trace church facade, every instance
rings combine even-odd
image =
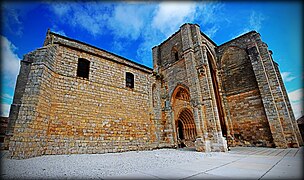
[[[17,81],[14,98],[10,112],[8,129],[6,135],[11,157],[20,159],[49,154],[102,153],[164,148],[195,147],[197,151],[207,152],[216,151],[227,151],[227,146],[256,146],[286,148],[291,147],[298,147],[303,144],[279,70],[278,65],[272,58],[272,53],[261,39],[260,34],[254,31],[247,33],[221,45],[217,45],[202,32],[197,24],[183,24],[178,31],[159,45],[152,48],[153,60],[153,69],[131,61],[122,57],[82,42],[59,35],[48,31],[43,47],[24,55]]]

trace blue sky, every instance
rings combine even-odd
[[[215,43],[219,45],[251,30],[256,30],[261,34],[262,40],[268,44],[269,49],[273,51],[273,58],[278,63],[296,117],[301,117],[303,106],[303,74],[302,69],[303,65],[302,42],[303,37],[302,20],[302,2],[255,2],[251,3],[238,1],[230,2],[213,1],[209,2],[133,2],[98,2],[76,3],[72,1],[54,2],[8,2],[1,2],[1,81],[2,85],[1,100],[1,115],[8,116],[9,108],[13,98],[14,89],[19,68],[19,62],[25,54],[42,46],[48,28],[55,32],[87,43],[117,54],[152,68],[152,47],[159,44],[179,29],[182,24],[187,22],[199,24],[202,31],[210,37]]]

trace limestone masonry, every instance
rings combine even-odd
[[[254,31],[245,34],[221,45],[217,45],[202,32],[197,24],[183,24],[177,32],[159,45],[152,48],[153,56],[153,69],[93,46],[48,31],[43,47],[24,55],[17,81],[14,98],[10,113],[6,139],[11,157],[19,159],[49,154],[102,153],[152,149],[167,147],[195,147],[198,152],[227,151],[227,146],[258,146],[284,148],[291,147],[298,147],[303,144],[279,70],[278,65],[272,58],[272,53],[261,39],[260,34]]]

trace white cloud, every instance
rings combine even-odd
[[[6,37],[0,36],[1,40],[1,60],[2,64],[1,69],[1,82],[4,87],[10,89],[14,90],[18,73],[19,73],[20,63],[20,58],[13,52],[17,49]],[[9,94],[3,93],[3,91],[1,91],[1,116],[8,116],[9,112],[10,106],[8,103],[12,102],[13,97]]]
[[[53,25],[53,27],[51,29],[52,32],[59,34],[63,36],[67,36],[65,32],[64,31],[59,29],[57,25]]]
[[[213,38],[218,30],[219,30],[219,27],[216,25],[213,26],[205,31],[205,33],[209,38]]]
[[[139,46],[137,50],[137,58],[146,65],[152,67],[153,64],[152,59],[152,47],[153,47],[159,44],[164,40],[165,40],[166,36],[160,33],[159,31],[150,29],[148,33],[143,36],[144,40]]]
[[[63,30],[52,30],[52,32],[53,32],[60,35],[65,36],[67,36]]]
[[[6,99],[11,100],[13,97],[11,95],[7,94],[2,94],[1,97],[1,99]]]
[[[206,34],[211,37],[215,36],[220,26],[220,22],[227,21],[225,19],[219,11],[224,6],[219,3],[185,2],[154,2],[150,3],[128,2],[110,4],[106,3],[101,3],[97,4],[92,2],[88,3],[70,3],[51,4],[51,9],[61,23],[66,23],[74,28],[79,28],[84,29],[94,36],[99,35],[108,30],[113,34],[112,50],[120,53],[132,46],[133,42],[139,43],[136,52],[138,61],[143,62],[144,65],[152,66],[152,47],[159,44],[179,29],[181,25],[188,22],[190,23],[197,22],[204,25],[201,29],[208,33]]]
[[[55,14],[56,14],[60,17],[62,17],[68,14],[71,10],[72,9],[70,5],[63,3],[53,3],[51,7]]]
[[[289,99],[295,116],[296,118],[297,119],[304,115],[303,108],[304,101],[303,94],[303,88],[299,89],[298,89],[289,93],[288,94]]]
[[[301,89],[298,89],[289,93],[288,94],[290,101],[298,101],[303,100],[303,88],[299,88]]]
[[[261,13],[254,11],[253,10],[250,16],[249,23],[250,26],[249,27],[253,30],[260,31],[260,30],[262,27],[262,23],[265,19],[264,15]]]
[[[5,12],[5,14],[3,17],[4,24],[4,29],[6,29],[11,33],[13,33],[19,36],[21,36],[23,33],[23,28],[21,19],[20,14],[17,10],[9,5],[4,3],[4,4],[1,5],[1,11]]]
[[[244,24],[245,27],[235,35],[234,34],[232,38],[235,38],[241,35],[254,30],[258,32],[262,29],[262,24],[263,22],[266,18],[263,13],[254,11],[252,11],[248,19],[249,24],[245,23]]]
[[[221,16],[223,15],[218,12],[223,6],[219,3],[187,2],[163,2],[158,5],[155,9],[153,13],[153,17],[146,24],[144,31],[146,32],[142,34],[144,40],[139,46],[137,53],[137,57],[141,59],[146,65],[152,66],[152,55],[151,50],[154,46],[159,44],[179,29],[182,24],[189,22],[189,23],[198,22],[204,25],[200,28],[210,37],[214,37],[217,32],[219,25],[222,21]]]
[[[227,21],[227,20],[224,14],[223,15],[221,11],[224,6],[222,3],[217,2],[215,3],[206,2],[204,3],[199,3],[197,4],[195,17],[196,19],[200,19],[200,23],[204,26],[208,25],[209,24],[214,24],[219,23],[223,21]]]
[[[297,77],[293,76],[291,72],[282,72],[281,74],[282,78],[285,83],[288,82],[289,82],[296,78]]]
[[[124,50],[124,46],[122,42],[118,41],[113,41],[112,44],[112,48],[115,49],[115,50],[120,52]]]
[[[4,80],[11,81],[12,84],[15,84],[16,78],[19,72],[20,64],[20,59],[14,52],[17,48],[5,37],[4,36],[0,36],[1,38],[1,57],[2,61],[1,72],[1,76],[4,77]]]
[[[112,19],[108,23],[111,29],[116,36],[124,38],[130,38],[134,40],[138,39],[142,32],[143,34],[144,32],[143,28],[144,29],[147,24],[146,25],[146,21],[150,18],[149,17],[152,12],[154,8],[149,5],[140,5],[131,3],[127,3],[125,4],[117,5],[114,9],[113,14],[110,18]]]
[[[189,22],[193,21],[195,13],[196,8],[196,4],[193,2],[161,2],[158,6],[157,11],[156,9],[155,15],[152,21],[152,27],[156,28],[157,29],[162,33],[168,36],[178,29],[184,22]]]
[[[8,117],[9,116],[10,106],[9,104],[1,104],[1,109],[0,116],[4,117]]]
[[[95,36],[99,35],[103,33],[103,29],[107,23],[108,19],[109,19],[109,15],[107,14],[109,6],[105,3],[101,6],[95,2],[79,3],[67,2],[69,3],[50,3],[50,8],[53,12],[58,18],[61,23],[66,23],[77,29],[78,28],[83,29]]]

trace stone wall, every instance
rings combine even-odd
[[[67,47],[61,47],[57,59],[57,68],[65,70],[57,77],[53,88],[56,93],[53,97],[52,106],[53,113],[52,115],[53,119],[49,126],[48,135],[50,138],[47,149],[46,154],[89,153],[117,152],[131,150],[144,149],[148,149],[155,140],[154,131],[150,132],[153,124],[150,120],[149,112],[150,110],[150,85],[149,78],[150,74],[98,57],[71,49]],[[87,59],[91,62],[89,79],[75,77],[76,73],[78,57]],[[134,90],[125,86],[125,72],[132,72],[135,76],[135,81]]]
[[[217,48],[217,52],[218,60],[220,61],[222,70],[221,76],[224,84],[227,76],[229,77],[231,72],[225,69],[225,64],[222,60],[226,58],[229,59],[229,49],[238,49],[235,54],[232,54],[232,59],[238,59],[246,63],[242,66],[240,62],[235,63],[231,63],[233,68],[231,69],[240,69],[236,71],[232,71],[232,73],[237,72],[237,75],[231,75],[231,77],[235,77],[234,83],[239,85],[239,87],[228,85],[223,85],[225,88],[230,87],[233,91],[242,89],[248,92],[255,89],[259,91],[262,104],[256,111],[261,111],[259,121],[266,118],[269,126],[273,141],[276,147],[298,147],[299,145],[297,129],[294,127],[294,123],[292,117],[292,113],[288,107],[289,102],[288,98],[285,98],[284,93],[285,87],[283,87],[278,75],[279,71],[272,59],[267,46],[261,39],[259,34],[254,31],[247,33],[222,45]],[[229,107],[229,102],[226,102],[226,110],[230,115],[232,123],[238,118],[233,119],[231,116],[234,110]],[[230,90],[229,90],[222,95],[229,101],[229,94],[231,94]],[[264,139],[267,143],[267,133],[266,131]],[[254,80],[255,79],[257,83],[247,83]],[[252,98],[254,99],[259,98],[255,94]],[[238,105],[240,106],[244,106],[243,102]],[[233,135],[234,128],[230,131]],[[249,110],[246,114],[250,114]],[[267,129],[267,127],[263,127],[263,129]],[[253,69],[248,71],[248,68]],[[247,71],[241,71],[242,69]],[[265,113],[261,112],[265,111]]]
[[[171,97],[174,90],[177,85],[184,81],[186,75],[185,72],[185,67],[182,50],[181,39],[180,33],[176,32],[175,34],[170,37],[165,41],[160,46],[154,47],[153,52],[154,66],[154,70],[160,77],[156,77],[155,86],[157,87],[153,93],[154,96],[158,96],[156,103],[159,106],[154,106],[154,114],[159,114],[157,117],[159,123],[160,137],[160,147],[172,147],[176,146],[174,139],[175,138],[174,133],[175,125],[172,119],[174,115],[172,114],[171,107]],[[179,54],[176,57],[175,53]]]
[[[235,145],[242,146],[256,146],[273,147],[273,141],[272,137],[263,106],[262,100],[258,90],[253,90],[245,92],[229,96],[227,99],[233,126],[233,134],[235,138]]]
[[[252,145],[263,146],[273,146],[272,138],[263,105],[254,73],[247,53],[245,49],[242,49],[236,46],[230,46],[225,49],[220,61],[220,67],[223,92],[226,99],[226,105],[230,113],[230,117],[232,126],[232,130],[235,142],[235,145],[248,146]]]
[[[53,73],[54,68],[53,63],[56,56],[56,51],[58,46],[48,46],[36,50],[36,51],[29,54],[29,58],[23,58],[31,64],[30,69],[24,91],[21,100],[21,105],[14,126],[14,133],[10,140],[9,150],[12,157],[19,158],[25,158],[37,156],[44,154],[48,139],[47,134],[48,125],[50,121],[51,110],[52,88],[54,80]],[[27,75],[26,74],[19,74],[17,82],[20,82],[19,79],[24,79],[23,75]],[[27,69],[27,66],[21,66],[21,68],[26,67]]]
[[[15,124],[14,134],[10,142],[10,153],[13,158],[26,158],[46,154],[96,153],[116,152],[132,150],[138,150],[155,148],[156,137],[154,123],[150,118],[151,89],[150,78],[153,70],[131,62],[125,59],[79,42],[75,42],[71,40],[49,32],[44,47],[31,53],[31,66],[22,98],[18,117]],[[90,61],[90,70],[88,79],[76,76],[78,58],[84,58]],[[126,87],[126,71],[134,74],[134,88]],[[24,78],[21,74],[19,79]]]

